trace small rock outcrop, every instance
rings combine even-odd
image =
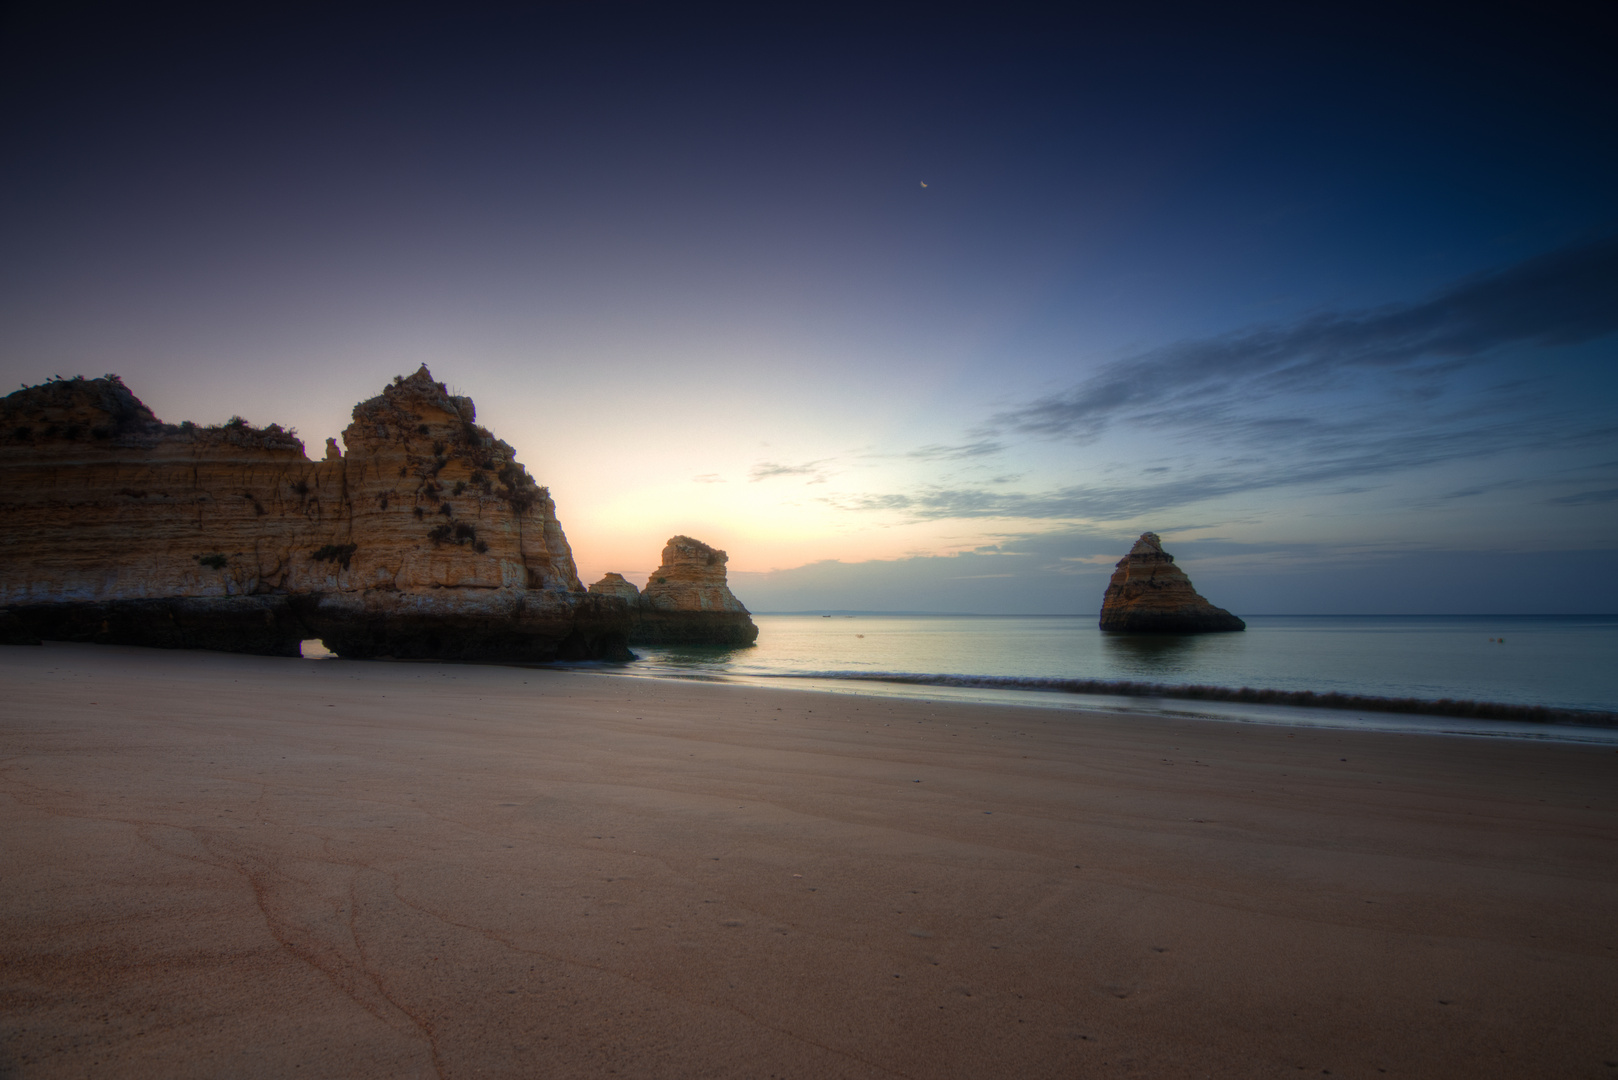
[[[1100,617],[1100,628],[1105,631],[1184,634],[1246,630],[1245,622],[1227,611],[1214,606],[1196,592],[1190,580],[1174,562],[1173,556],[1163,550],[1160,539],[1154,532],[1141,535],[1126,556],[1119,561],[1104,596]]]
[[[619,573],[610,572],[605,574],[601,580],[590,585],[588,591],[593,594],[621,598],[631,605],[638,607],[640,596],[639,590]]]
[[[630,635],[630,643],[652,645],[702,644],[751,645],[759,633],[747,610],[728,588],[726,572],[727,554],[690,537],[679,535],[670,538],[663,550],[661,566],[650,575],[645,589],[639,595],[636,619]]]

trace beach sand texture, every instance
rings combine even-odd
[[[53,644],[0,650],[0,1076],[11,1077],[1373,1077],[1618,1077],[1618,754],[1608,747],[1299,729],[866,697],[497,667],[308,661]]]

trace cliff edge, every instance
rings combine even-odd
[[[1100,628],[1105,631],[1148,633],[1202,633],[1246,630],[1245,622],[1227,611],[1214,606],[1196,592],[1190,580],[1163,548],[1157,533],[1142,534],[1125,557],[1118,562],[1104,596],[1100,617]]]
[[[477,424],[472,400],[450,394],[424,367],[355,407],[342,454],[329,439],[324,460],[310,461],[296,435],[272,424],[260,430],[238,417],[219,427],[163,424],[116,378],[54,380],[0,398],[0,634],[8,641],[55,639],[296,655],[302,638],[320,638],[340,656],[459,659],[623,658],[634,611],[623,599],[590,594],[581,585],[549,492],[526,473],[511,447]]]

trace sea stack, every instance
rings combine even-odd
[[[1160,538],[1154,532],[1142,534],[1125,557],[1119,561],[1104,596],[1100,617],[1100,628],[1105,631],[1186,634],[1245,630],[1245,622],[1227,611],[1214,606],[1196,592],[1190,580],[1162,547]]]
[[[638,606],[640,593],[636,587],[619,573],[608,572],[601,580],[590,585],[588,591],[592,594],[617,597],[624,600],[633,607]]]
[[[635,621],[629,638],[631,644],[660,645],[704,644],[752,645],[759,633],[747,610],[728,588],[726,571],[727,553],[690,537],[679,534],[669,539],[662,553],[662,565],[650,575],[646,588],[638,596]],[[634,589],[618,575],[611,574],[591,587],[592,591],[620,593],[623,586]]]
[[[63,640],[297,656],[302,639],[318,638],[341,657],[476,660],[628,659],[627,638],[643,614],[634,589],[584,589],[550,495],[517,461],[515,449],[478,424],[472,400],[451,393],[424,367],[354,408],[343,451],[328,439],[322,460],[310,460],[296,435],[273,424],[259,429],[238,417],[216,427],[164,424],[116,378],[54,380],[0,400],[0,644]],[[680,537],[699,568],[666,554],[652,606],[691,642],[732,643],[757,632],[724,583],[724,554]]]

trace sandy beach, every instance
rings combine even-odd
[[[518,668],[296,660],[54,644],[0,653],[0,1077],[1372,1077],[1618,1077],[1618,755],[1609,747],[1319,730],[843,695]]]

